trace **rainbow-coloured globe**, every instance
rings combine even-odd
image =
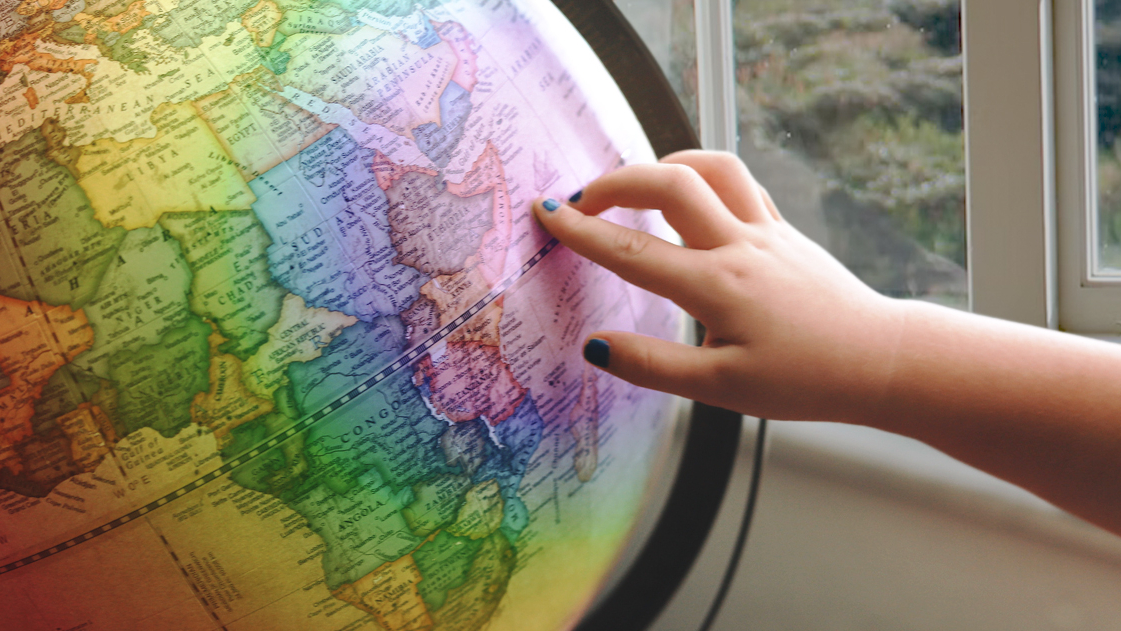
[[[572,626],[596,595],[636,529],[651,482],[666,462],[677,402],[590,369],[579,356],[582,338],[601,327],[676,338],[681,315],[671,304],[634,288],[555,243],[532,219],[530,202],[539,195],[562,197],[621,164],[654,159],[640,126],[590,49],[546,0],[13,0],[0,6],[0,601],[0,628],[6,630],[316,630],[557,629]],[[611,211],[618,222],[659,231],[660,218],[631,211]]]

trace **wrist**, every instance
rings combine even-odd
[[[851,379],[843,380],[847,392],[854,396],[845,396],[848,402],[837,421],[884,429],[893,417],[894,403],[904,367],[901,362],[903,346],[907,337],[915,334],[912,330],[921,318],[922,305],[916,301],[897,299],[875,293],[858,325],[861,332],[854,348],[854,356],[850,361],[852,368]]]

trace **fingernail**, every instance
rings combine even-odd
[[[573,194],[569,199],[569,203],[575,203],[579,202],[582,197],[583,191],[581,190]]]
[[[608,368],[610,349],[609,344],[605,340],[594,338],[588,341],[583,350],[583,357],[590,363],[601,368]]]
[[[542,205],[546,211],[550,211],[551,212],[557,210],[561,205],[556,199],[548,198],[542,202]]]

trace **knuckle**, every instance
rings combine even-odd
[[[670,190],[676,190],[687,189],[695,187],[700,183],[702,178],[694,168],[688,165],[682,164],[668,164],[663,181],[663,186]]]
[[[720,257],[711,267],[714,271],[714,280],[724,289],[740,288],[751,282],[755,275],[755,271],[746,257]]]
[[[627,229],[618,231],[614,236],[613,243],[614,249],[617,254],[622,257],[631,259],[640,257],[646,249],[649,243],[649,239],[645,234]]]
[[[740,169],[746,169],[746,165],[736,154],[726,151],[719,151],[712,154],[713,165],[723,170]]]
[[[651,352],[650,345],[646,344],[637,344],[633,362],[634,360],[633,368],[637,375],[644,376],[648,380],[654,376],[654,359]]]

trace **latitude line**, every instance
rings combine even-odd
[[[310,427],[413,362],[500,297],[560,243],[552,237],[544,246],[506,278],[493,287],[486,295],[427,338],[406,349],[370,377],[288,428],[275,433],[211,471],[152,501],[119,517],[67,540],[14,561],[0,567],[0,576],[50,557],[109,532],[150,513],[229,473],[285,440]]]

